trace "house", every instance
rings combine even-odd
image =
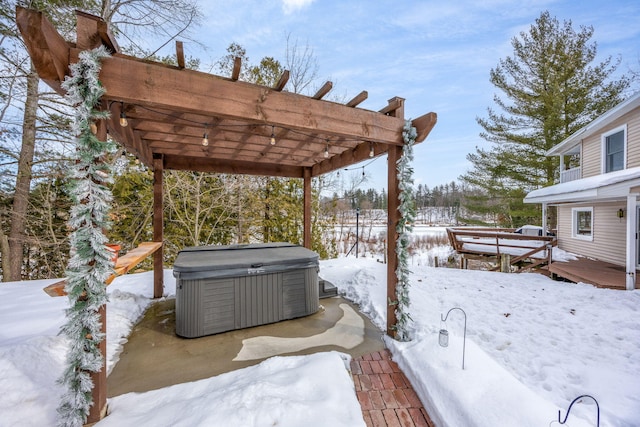
[[[636,281],[636,270],[640,265],[640,251],[638,247],[640,196],[640,92],[605,113],[548,151],[546,155],[560,157],[560,183],[530,192],[524,199],[524,203],[541,203],[543,208],[543,226],[546,230],[547,207],[557,206],[557,227],[558,247],[573,253],[622,267],[626,273],[624,287],[629,290],[634,289]]]

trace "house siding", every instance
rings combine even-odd
[[[566,251],[618,265],[625,266],[626,260],[626,218],[619,219],[616,212],[621,208],[626,209],[626,205],[622,202],[592,204],[586,203],[562,205],[558,207],[558,247]],[[576,207],[593,207],[593,241],[588,241],[572,238],[572,210]]]
[[[626,114],[603,128],[595,134],[589,136],[582,141],[582,178],[585,178],[602,174],[602,144],[601,135],[611,130],[623,125],[627,124],[627,139],[626,168],[636,167],[640,166],[640,115],[637,109]]]
[[[628,153],[627,164],[627,168],[636,167],[640,166],[640,114],[637,112],[632,112],[622,118],[627,117],[627,149]],[[629,116],[633,114],[636,116]]]

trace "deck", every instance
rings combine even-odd
[[[558,244],[555,236],[540,236],[530,234],[527,230],[523,230],[523,234],[515,233],[515,229],[480,227],[452,227],[447,229],[447,234],[451,247],[459,254],[463,255],[463,264],[465,258],[482,257],[486,259],[496,259],[498,264],[493,270],[507,271],[514,267],[517,272],[523,272],[546,265],[550,262],[551,253],[548,249]]]
[[[552,262],[548,267],[548,271],[553,274],[564,278],[574,282],[579,282],[588,283],[600,288],[605,288],[626,290],[626,271],[625,267],[616,265],[602,261],[585,258],[582,257],[575,260],[564,262]],[[636,278],[636,289],[639,288]]]

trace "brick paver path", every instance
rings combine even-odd
[[[391,361],[391,356],[389,350],[384,350],[356,358],[351,360],[351,369],[356,391],[357,397],[361,405],[364,419],[368,427],[415,427],[434,427],[420,400],[406,377],[395,362]]]

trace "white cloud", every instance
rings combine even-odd
[[[285,14],[289,14],[301,9],[305,7],[310,5],[315,0],[283,0],[283,10]]]

